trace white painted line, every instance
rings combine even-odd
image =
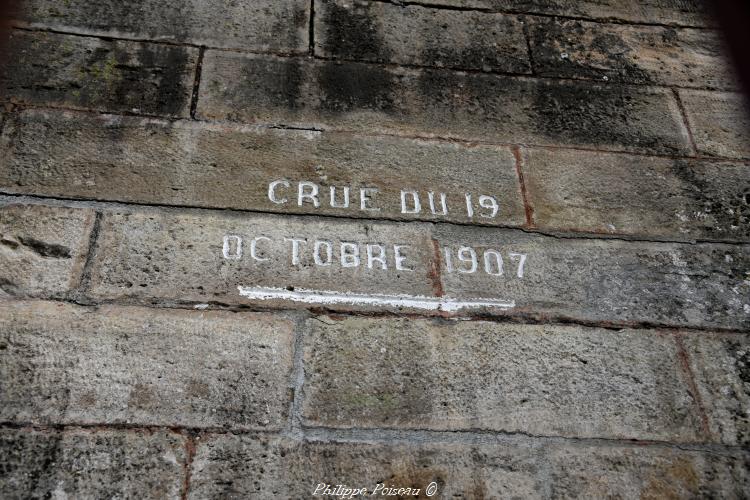
[[[369,294],[347,293],[319,290],[296,289],[292,291],[283,288],[265,287],[250,287],[238,286],[240,295],[247,298],[257,300],[286,300],[303,303],[332,305],[337,304],[404,307],[436,311],[454,312],[463,309],[471,309],[485,307],[505,309],[516,307],[514,301],[494,299],[474,299],[462,300],[444,297],[444,298],[404,295]]]

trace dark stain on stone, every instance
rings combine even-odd
[[[46,490],[46,494],[41,497],[46,498],[51,498],[51,486],[48,482],[56,467],[62,448],[61,444],[63,437],[62,432],[53,432],[43,435],[24,434],[22,440],[39,440],[39,443],[25,449],[26,454],[31,450],[37,453],[41,451],[41,460],[38,467],[34,467],[29,471],[28,482],[28,490],[30,498],[34,498],[42,492]],[[25,448],[22,444],[21,449]]]
[[[189,58],[187,50],[182,47],[152,44],[140,44],[137,51],[131,52],[129,43],[116,41],[89,50],[81,66],[82,81],[85,88],[79,92],[78,101],[85,106],[95,106],[106,104],[116,109],[131,111],[134,108],[146,113],[177,115],[187,103],[188,94],[183,81]]]
[[[586,71],[590,72],[592,77],[599,78],[606,76],[611,79],[642,84],[647,84],[654,83],[654,78],[650,73],[631,61],[627,56],[634,50],[620,36],[615,33],[598,33],[593,38],[591,42],[591,47],[594,52],[605,55],[608,63],[606,68],[597,71],[596,65],[577,65],[581,71]]]
[[[196,15],[192,1],[171,2],[159,2],[152,0],[141,0],[136,2],[117,0],[67,0],[60,3],[60,12],[55,15],[48,13],[49,17],[58,22],[62,16],[65,23],[84,27],[94,30],[110,31],[114,29],[136,34],[142,33],[147,34],[149,38],[155,38],[168,33],[178,39],[183,40],[189,40],[188,22]]]
[[[744,394],[736,394],[736,385],[728,385],[727,387],[732,393],[726,397],[730,397],[737,403],[728,408],[735,425],[733,426],[736,431],[738,441],[741,445],[746,446],[750,443],[750,418],[740,402],[746,400],[750,393],[748,389],[750,386],[750,347],[735,341],[728,340],[724,343],[728,353],[734,362],[734,367],[738,377],[742,384],[737,384],[743,389],[739,389]]]
[[[394,110],[393,90],[395,77],[386,68],[357,63],[329,63],[317,67],[317,77],[321,91],[321,108],[326,111],[339,112],[346,112],[364,110],[369,110],[389,112]]]
[[[141,105],[146,109],[152,108],[154,112],[176,115],[186,104],[188,95],[183,85],[183,78],[188,60],[188,54],[186,49],[182,47],[147,45],[143,45],[138,52],[138,59],[141,64],[139,70],[134,72],[130,78],[121,80],[121,86],[130,85],[139,81],[153,81],[157,88],[154,102],[146,102]]]
[[[446,484],[445,476],[447,475],[441,466],[434,464],[435,458],[429,455],[426,460],[419,460],[424,463],[407,464],[397,468],[385,479],[379,480],[376,484],[381,483],[385,485],[383,491],[389,492],[388,489],[411,488],[412,495],[391,495],[392,498],[403,499],[426,499],[431,498],[426,489],[428,485],[434,482],[438,485],[437,491],[443,491]],[[483,499],[484,497],[473,496],[467,491],[467,498]],[[418,495],[413,494],[418,490]]]
[[[466,34],[469,39],[468,45],[461,43],[459,48],[454,44],[446,42],[446,24],[440,23],[433,24],[426,36],[424,49],[420,53],[419,60],[421,65],[448,68],[487,71],[499,71],[523,74],[528,74],[530,70],[526,49],[506,45],[501,43],[499,47],[492,44],[503,30],[513,31],[510,20],[496,21],[502,24],[488,23],[482,23]]]
[[[8,239],[8,238],[4,237],[0,238],[0,244],[14,250],[17,249],[20,244],[20,243],[12,239]]]
[[[17,237],[20,243],[42,257],[45,257],[61,259],[67,259],[71,258],[71,252],[69,248],[62,245],[47,243],[31,237]]]
[[[441,46],[434,44],[424,50],[421,55],[422,63],[427,66],[446,67],[453,68],[466,69],[489,70],[496,69],[497,61],[493,58],[488,56],[488,51],[483,47],[474,45],[458,50],[452,47]]]
[[[145,383],[136,383],[129,394],[128,405],[129,408],[142,409],[151,409],[158,406],[159,397],[150,385]]]
[[[387,61],[392,57],[390,51],[384,43],[377,25],[371,16],[369,4],[355,3],[349,8],[342,6],[337,2],[324,0],[323,22],[326,27],[324,46],[326,52],[345,59]]]
[[[18,296],[22,295],[20,288],[12,281],[4,277],[0,277],[0,291],[1,291],[11,296]]]
[[[442,110],[446,110],[451,114],[457,111],[460,106],[465,106],[464,110],[474,104],[471,102],[467,103],[465,98],[457,103],[456,94],[465,94],[465,88],[467,84],[472,84],[472,78],[468,78],[464,75],[449,71],[443,70],[438,70],[426,69],[420,72],[418,80],[419,95],[423,97],[430,107]]]
[[[261,99],[267,100],[270,105],[278,107],[285,107],[293,110],[306,107],[306,102],[302,95],[302,88],[305,78],[307,63],[299,59],[282,59],[250,58],[245,61],[241,70],[242,77],[248,82],[249,88],[243,95],[243,99],[251,102]]]
[[[635,49],[618,34],[616,27],[607,32],[593,30],[579,21],[566,21],[556,18],[534,19],[530,33],[533,55],[538,71],[544,75],[601,80],[605,77],[614,81],[619,81],[645,84],[654,83],[653,75],[632,62],[629,57]]]
[[[274,50],[284,52],[287,47],[291,48],[300,46],[299,31],[306,28],[308,21],[308,12],[306,8],[301,5],[297,8],[293,8],[290,4],[291,11],[286,9],[285,13],[277,17],[273,23],[269,37],[269,41],[273,42]]]
[[[632,95],[629,89],[618,85],[599,85],[545,82],[536,86],[531,115],[536,132],[556,141],[568,143],[600,145],[624,145],[636,147],[642,150],[673,151],[676,147],[661,142],[660,138],[639,133],[641,117],[636,114],[637,96]]]
[[[738,375],[741,381],[745,384],[750,384],[750,348],[742,345],[737,342],[729,341],[727,345],[728,350],[734,360]]]
[[[748,234],[748,222],[750,222],[750,204],[748,204],[748,195],[750,195],[750,185],[746,186],[742,192],[719,189],[706,181],[693,164],[685,160],[675,159],[672,164],[672,172],[681,182],[681,188],[685,196],[695,201],[700,211],[712,217],[715,223],[706,225],[706,229],[715,230],[723,234],[731,230],[732,226],[739,227],[742,231],[733,231],[728,234]]]

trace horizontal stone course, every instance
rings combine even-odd
[[[730,89],[739,87],[739,83],[734,73],[720,32],[713,30],[597,23],[548,17],[528,17],[531,50],[535,74],[543,76],[589,79],[628,83],[672,85],[688,87]]]
[[[65,297],[79,286],[88,250],[90,232],[93,226],[95,215],[93,210],[18,204],[0,205],[0,298],[19,297]]]
[[[699,154],[703,155],[733,158],[750,159],[750,104],[745,96],[739,93],[701,91],[697,90],[679,90],[679,97],[684,106],[687,119]]]
[[[33,498],[119,498],[180,499],[185,475],[183,470],[187,461],[184,437],[167,431],[149,431],[83,430],[47,431],[0,428],[0,455],[3,459],[0,475],[0,497],[10,500]]]
[[[292,360],[293,324],[284,318],[261,314],[138,308],[105,306],[95,309],[50,302],[0,302],[0,359],[0,417],[3,421],[42,424],[126,424],[197,427],[226,427],[234,429],[280,429],[285,425]]]
[[[285,53],[302,53],[307,51],[309,17],[309,0],[255,0],[251,2],[228,2],[220,0],[189,0],[173,3],[154,0],[71,0],[60,2],[53,0],[30,0],[23,3],[19,18],[30,26],[73,31],[96,35],[130,37],[145,39],[163,40],[252,51],[263,51]]]
[[[95,299],[141,301],[158,298],[176,301],[280,305],[311,303],[341,309],[436,311],[435,303],[424,305],[424,299],[448,301],[439,308],[451,314],[506,314],[546,318],[573,318],[578,320],[711,328],[744,329],[750,321],[750,307],[743,299],[748,292],[747,267],[750,249],[741,245],[664,243],[546,236],[507,229],[415,223],[360,222],[288,216],[210,213],[194,210],[105,210],[91,274],[90,296]],[[323,300],[295,297],[311,291],[332,292]],[[258,296],[259,287],[276,289],[274,297]],[[255,289],[250,298],[240,297],[238,286]],[[422,302],[416,305],[399,302],[404,295]],[[514,306],[505,310],[508,300]]]
[[[188,116],[198,54],[198,48],[181,46],[84,37],[45,32],[14,31],[8,51],[13,55],[0,77],[0,94],[5,100],[36,105],[48,105],[117,112],[131,112],[167,116]]]
[[[506,143],[583,146],[607,150],[618,150],[682,155],[689,153],[689,141],[676,101],[668,90],[571,81],[555,81],[433,69],[420,70],[351,62],[313,61],[294,58],[288,59],[210,51],[205,54],[196,116],[202,119],[215,119],[245,122],[443,137]]]
[[[196,206],[287,213],[332,215],[358,218],[418,220],[444,220],[489,225],[524,225],[525,215],[514,155],[508,147],[474,146],[399,138],[242,127],[48,110],[27,110],[11,117],[0,139],[0,190],[7,193],[158,204]],[[318,190],[315,198],[299,196]],[[468,192],[473,211],[466,210]],[[372,199],[362,208],[363,198]],[[458,185],[457,172],[463,177]]]
[[[750,256],[750,247],[739,245],[705,244],[700,245],[543,236],[507,230],[487,230],[469,227],[449,227],[437,225],[432,234],[442,251],[441,276],[442,289],[447,297],[479,299],[493,297],[515,300],[516,307],[510,313],[524,314],[544,320],[553,317],[602,322],[628,322],[709,328],[745,329],[750,323],[750,307],[744,299],[750,291],[746,265]],[[503,276],[497,276],[496,256],[486,250],[500,251],[504,266]],[[445,247],[449,250],[452,272],[445,257]]]
[[[658,23],[688,26],[710,26],[714,24],[713,19],[709,16],[704,3],[698,0],[522,0],[425,0],[425,4],[441,6],[505,11],[586,18],[605,21],[609,20],[639,23]]]
[[[486,444],[408,442],[396,441],[386,443],[352,442],[329,443],[314,441],[296,442],[280,438],[226,435],[207,437],[198,441],[193,462],[189,499],[260,496],[279,496],[293,498],[311,497],[318,484],[368,489],[368,496],[381,482],[385,487],[420,488],[421,498],[428,498],[425,488],[434,482],[437,489],[434,498],[649,498],[718,496],[724,498],[742,498],[750,481],[746,465],[748,454],[741,452],[708,452],[681,450],[675,447],[542,443],[525,439],[505,439]]]
[[[531,70],[523,25],[516,16],[466,11],[453,11],[369,1],[315,0],[315,54],[335,58],[413,65],[447,67],[488,71],[530,74]]]
[[[546,229],[632,235],[649,238],[688,239],[711,239],[733,241],[750,241],[750,209],[746,200],[750,189],[750,164],[624,155],[572,150],[524,148],[522,169],[529,202],[533,208],[535,226]]]
[[[695,376],[699,394],[706,409],[710,428],[724,443],[746,447],[750,442],[750,415],[747,410],[750,405],[750,343],[746,335],[709,335],[689,334],[682,338],[690,361],[691,369]]]
[[[427,320],[345,318],[340,320],[325,316],[308,321],[310,332],[305,341],[305,380],[303,414],[308,425],[325,427],[451,430],[486,430],[552,436],[697,442],[710,439],[702,433],[699,407],[693,402],[673,337],[648,330],[611,331],[591,328],[464,322],[445,324]]]

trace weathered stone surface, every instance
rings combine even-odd
[[[244,303],[250,300],[239,296],[238,286],[277,288],[286,293],[301,289],[333,291],[340,297],[354,293],[401,294],[433,296],[434,277],[433,263],[434,252],[427,225],[321,220],[299,217],[227,215],[147,211],[133,213],[113,211],[104,214],[96,261],[92,269],[92,294],[98,298],[138,299],[157,297],[173,300],[230,303]],[[366,244],[372,245],[372,257],[382,257],[384,264],[367,258]],[[275,304],[274,300],[256,299],[260,303]],[[356,248],[359,258],[355,265],[352,255]],[[292,239],[299,239],[296,256]],[[238,249],[238,237],[242,240],[242,253]],[[402,259],[397,266],[397,252]]]
[[[618,446],[554,446],[545,451],[549,461],[550,498],[561,499],[600,498],[633,498],[652,499],[675,498],[716,498],[739,499],[746,498],[750,483],[749,454],[745,452],[690,451],[671,448],[634,446],[630,447]]]
[[[429,498],[424,489],[432,482],[436,482],[437,494],[432,498],[542,498],[543,486],[535,460],[536,448],[533,444],[523,446],[511,441],[499,446],[476,446],[457,444],[392,444],[297,442],[285,439],[234,435],[208,437],[199,441],[193,462],[189,499],[220,498],[265,498],[272,497],[295,498],[312,498],[317,484],[344,485],[353,488],[367,488],[369,497],[380,481],[385,487],[421,488],[419,498]],[[403,493],[399,498],[417,498]]]
[[[624,330],[615,332],[601,329],[469,322],[447,324],[424,320],[350,318],[338,321],[326,316],[309,321],[310,335],[305,347],[306,382],[303,414],[311,425],[330,427],[404,428],[446,430],[480,429],[543,435],[694,442],[704,440],[698,408],[691,398],[672,337],[649,331]]]
[[[692,334],[684,336],[684,342],[702,401],[707,410],[711,430],[726,444],[746,446],[750,443],[750,370],[750,343],[746,335],[709,335]]]
[[[81,424],[120,423],[169,426],[209,427],[223,426],[234,429],[281,429],[286,422],[290,376],[292,363],[293,324],[285,319],[263,314],[209,312],[105,306],[95,310],[66,304],[36,301],[0,303],[0,360],[0,418],[5,421],[48,424],[69,423]]]
[[[750,312],[747,306],[749,247],[736,245],[659,243],[543,236],[507,229],[413,223],[357,222],[288,217],[149,210],[137,211],[109,211],[103,216],[97,254],[92,267],[91,295],[97,298],[141,301],[151,298],[236,304],[247,301],[239,295],[237,286],[252,287],[253,302],[271,305],[309,303],[346,309],[355,308],[436,310],[436,304],[404,304],[398,296],[446,301],[439,311],[526,315],[596,321],[633,322],[677,326],[742,329],[750,325]],[[273,288],[285,296],[258,296],[257,287]],[[309,294],[311,290],[333,292],[326,298],[299,297],[294,294]],[[503,301],[513,301],[516,307],[505,311]],[[296,260],[293,239],[299,239]],[[397,251],[403,259],[397,269]]]
[[[226,435],[205,437],[199,441],[193,463],[189,499],[256,497],[312,498],[317,484],[340,485],[352,488],[368,488],[368,496],[380,481],[387,486],[421,488],[420,498],[428,498],[424,488],[434,481],[437,487],[435,498],[688,498],[694,497],[744,498],[750,480],[747,467],[748,454],[743,452],[687,451],[675,447],[595,445],[542,442],[525,438],[497,440],[491,444],[481,444],[400,442],[388,443],[347,442],[343,443],[299,442],[276,438]]]
[[[285,59],[212,51],[206,51],[197,114],[201,118],[294,125],[298,126],[440,136],[508,143],[590,146],[605,149],[684,154],[688,152],[688,138],[675,101],[667,90],[614,85],[542,80],[432,69],[417,70],[360,63]]]
[[[659,23],[689,26],[704,26],[714,24],[705,4],[699,0],[429,0],[428,4],[519,12],[588,18],[600,20],[618,20],[639,23]]]
[[[528,50],[522,23],[514,16],[467,11],[454,11],[358,0],[315,0],[315,36],[316,54],[335,58],[404,64],[529,74],[531,70],[528,57]]]
[[[13,116],[0,138],[0,190],[11,193],[191,206],[407,220],[446,220],[491,225],[522,225],[526,221],[513,153],[507,147],[479,146],[468,147],[452,143],[332,133],[236,127],[68,112],[29,110]],[[319,207],[306,198],[299,204],[299,181],[314,183],[319,192]],[[402,210],[401,190],[418,192],[421,210],[415,214],[414,194],[406,194]],[[368,205],[379,210],[361,209],[363,187],[372,200]],[[273,189],[274,202],[268,197],[269,184],[277,180],[288,180]],[[479,204],[481,196],[492,196],[498,207],[493,218],[492,201],[484,198],[484,207]],[[472,196],[473,211],[471,217],[466,207],[466,193]],[[335,207],[331,206],[331,186],[335,187]],[[446,195],[446,211],[442,205],[440,192]],[[302,191],[309,192],[315,187],[308,184]],[[430,204],[429,192],[433,192],[433,208]],[[342,207],[348,195],[348,209]]]
[[[680,98],[684,105],[687,118],[699,153],[704,155],[746,159],[750,158],[750,106],[742,94],[684,90],[680,90]]]
[[[77,287],[80,281],[88,247],[89,235],[95,217],[93,210],[13,204],[0,207],[0,297],[46,296],[59,297]]]
[[[527,234],[509,230],[435,226],[433,234],[441,249],[442,288],[446,296],[460,299],[493,298],[515,301],[514,313],[544,318],[548,316],[598,321],[638,322],[711,328],[716,327],[744,329],[750,327],[750,281],[747,273],[750,251],[748,246],[716,244],[682,244],[555,237]],[[501,254],[504,266],[503,275],[498,275],[497,257],[491,252],[487,258],[489,266],[484,261],[488,248]],[[521,255],[526,255],[522,278],[518,277],[522,259]],[[473,262],[472,248],[476,255],[476,268],[472,274]],[[445,257],[445,247],[449,248],[450,265]]]
[[[235,49],[289,53],[307,52],[308,36],[309,2],[305,0],[254,0],[250,2],[229,2],[225,0],[187,0],[173,3],[154,0],[69,0],[63,2],[52,0],[31,0],[24,3],[20,19],[31,26],[67,30],[71,29],[87,34],[156,39]]]
[[[0,433],[0,495],[5,499],[50,498],[118,498],[179,499],[183,485],[186,456],[183,438],[173,433],[161,431],[118,431],[96,430],[40,431],[29,429],[3,429]]]
[[[750,207],[747,201],[750,185],[748,165],[713,162],[706,160],[689,160],[564,150],[525,149],[523,168],[525,186],[533,209],[535,222],[540,228],[634,235],[656,238],[687,239],[712,239],[742,241],[750,241]]]
[[[604,80],[627,83],[674,85],[707,88],[736,88],[738,83],[727,57],[721,34],[713,30],[596,23],[550,17],[529,17],[530,44],[536,74],[547,76]]]
[[[0,76],[0,95],[9,100],[40,105],[53,105],[110,111],[120,111],[171,116],[188,116],[198,50],[190,47],[102,39],[41,32],[15,31],[11,40],[9,64]]]

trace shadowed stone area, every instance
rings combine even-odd
[[[198,50],[191,47],[101,39],[40,32],[15,31],[11,39],[9,50],[15,55],[0,76],[0,95],[5,99],[21,103],[172,116],[188,116]]]
[[[636,23],[658,23],[688,26],[710,26],[714,24],[707,11],[705,3],[700,0],[430,0],[424,2],[434,5],[465,8],[474,8],[486,10],[494,10],[574,17],[579,17],[602,21],[624,21]]]
[[[222,0],[186,0],[171,2],[152,0],[25,0],[20,19],[32,26],[68,31],[73,30],[98,35],[183,42],[193,44],[256,51],[294,53],[306,52],[310,11],[308,0],[257,0],[237,2]]]
[[[393,63],[525,74],[531,73],[526,42],[523,31],[523,24],[517,17],[473,12],[460,12],[426,8],[408,5],[403,6],[377,2],[334,0],[316,0],[315,10],[321,17],[315,26],[316,52],[326,57]]]
[[[682,154],[688,152],[688,137],[673,96],[662,89],[541,80],[439,70],[414,70],[357,63],[315,62],[223,53],[208,50],[203,65],[203,81],[196,115],[203,119],[225,119],[242,122],[275,124],[448,137],[504,143],[522,143],[596,147],[614,150]]]

